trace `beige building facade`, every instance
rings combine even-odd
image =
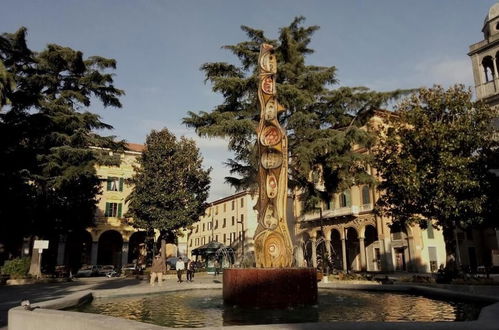
[[[242,262],[243,258],[249,261],[254,260],[254,247],[253,236],[255,232],[257,224],[257,213],[254,208],[257,198],[247,191],[244,191],[227,197],[211,202],[204,215],[200,217],[199,221],[193,224],[187,236],[187,254],[189,258],[193,259],[192,250],[214,241],[221,243],[233,249],[235,253],[235,260],[236,264]]]
[[[356,185],[345,191],[334,195],[332,199],[327,202],[317,206],[317,212],[309,214],[303,214],[300,193],[296,193],[294,211],[296,219],[295,232],[298,248],[301,248],[309,266],[321,268],[322,259],[329,257],[335,269],[343,271],[368,271],[372,272],[389,271],[436,272],[441,265],[445,265],[446,259],[445,245],[442,232],[430,226],[426,229],[421,229],[419,225],[411,226],[402,226],[388,218],[377,215],[373,210],[380,193],[376,188],[368,185]],[[392,115],[386,111],[378,111],[369,126],[374,128],[384,124],[384,117]],[[376,168],[367,168],[370,174],[376,176]],[[365,150],[357,150],[357,152],[368,152]]]
[[[495,3],[489,10],[485,17],[482,29],[483,35],[483,40],[471,45],[468,54],[471,60],[477,100],[482,100],[496,110],[499,106],[499,3]],[[460,252],[463,265],[469,265],[472,269],[478,266],[492,266],[499,270],[499,227],[491,228],[472,229],[458,233],[458,238],[460,245]],[[499,138],[499,118],[496,118],[492,123],[496,131],[496,138]],[[495,174],[499,176],[499,169],[491,169]]]

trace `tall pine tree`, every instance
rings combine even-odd
[[[222,47],[236,55],[240,62],[239,66],[222,62],[206,63],[201,68],[214,91],[223,95],[225,101],[210,111],[190,112],[183,122],[188,126],[193,127],[200,136],[225,138],[229,140],[228,148],[235,153],[235,158],[227,161],[230,171],[239,177],[227,177],[226,181],[238,189],[255,188],[257,171],[255,138],[259,119],[257,92],[257,62],[261,43],[267,43],[274,46],[278,64],[278,72],[276,77],[278,102],[286,108],[279,118],[289,137],[289,158],[290,188],[301,188],[306,210],[313,209],[319,201],[330,199],[333,193],[346,189],[354,184],[368,183],[374,180],[365,170],[370,154],[353,152],[353,146],[370,147],[373,139],[369,132],[361,129],[376,109],[389,100],[398,96],[400,91],[380,93],[361,87],[331,89],[337,83],[335,67],[324,67],[305,64],[306,56],[314,52],[309,46],[313,33],[318,30],[318,26],[303,26],[304,17],[296,17],[288,27],[280,28],[278,40],[268,39],[263,31],[245,26],[241,27],[248,37],[247,41]]]
[[[23,235],[36,235],[47,238],[72,230],[80,229],[92,224],[100,185],[94,166],[101,157],[88,147],[121,148],[121,143],[114,142],[114,137],[97,135],[96,130],[111,129],[110,125],[103,123],[97,115],[86,111],[95,102],[101,102],[104,106],[121,107],[119,96],[123,95],[123,91],[114,87],[112,74],[107,71],[116,67],[116,61],[97,56],[84,58],[82,52],[50,43],[41,53],[30,50],[26,41],[26,29],[22,28],[14,33],[6,33],[0,36],[0,104],[1,108],[0,117],[0,179],[0,218],[5,232],[11,238]]]

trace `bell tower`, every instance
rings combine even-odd
[[[495,3],[490,9],[485,18],[482,30],[484,36],[484,40],[470,46],[468,55],[471,57],[476,93],[477,99],[482,100],[494,107],[499,105],[499,16],[499,3]]]

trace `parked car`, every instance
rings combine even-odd
[[[127,275],[136,275],[134,274],[138,273],[138,269],[137,265],[133,263],[128,263],[130,264],[126,264],[122,267],[121,272],[123,274],[126,276]]]
[[[97,276],[99,272],[99,268],[95,265],[83,265],[78,271],[76,275],[76,277],[86,277]]]
[[[114,265],[103,265],[102,267],[101,265],[98,271],[98,275],[105,276],[110,272],[114,271],[115,269]]]

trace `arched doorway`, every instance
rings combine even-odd
[[[140,244],[145,244],[146,234],[145,230],[133,233],[130,237],[129,242],[129,251],[127,263],[132,263],[136,264],[141,250],[142,245]]]
[[[342,256],[343,254],[341,240],[341,236],[339,231],[335,229],[334,228],[331,232],[331,243],[332,249],[331,254],[333,266],[334,269],[339,270],[343,270],[343,263]]]
[[[98,264],[103,265],[109,265],[120,266],[122,259],[122,251],[123,241],[122,237],[120,233],[114,230],[108,230],[101,234],[99,238],[98,257]]]
[[[410,260],[409,248],[408,243],[407,236],[407,231],[404,225],[397,221],[392,223],[390,227],[390,231],[392,243],[394,259],[394,265],[395,271],[407,271],[409,266]]]
[[[360,249],[357,230],[354,228],[350,227],[346,229],[346,238],[347,264],[348,270],[360,270]]]
[[[84,230],[79,230],[81,231],[71,232],[67,235],[65,252],[64,263],[69,266],[72,272],[75,273],[82,265],[91,263],[91,259],[92,239],[91,235],[88,231]]]
[[[367,225],[365,228],[365,244],[367,264],[367,271],[381,271],[381,254],[379,246],[376,243],[378,239],[377,236],[378,236],[377,231],[375,227],[371,225]]]

